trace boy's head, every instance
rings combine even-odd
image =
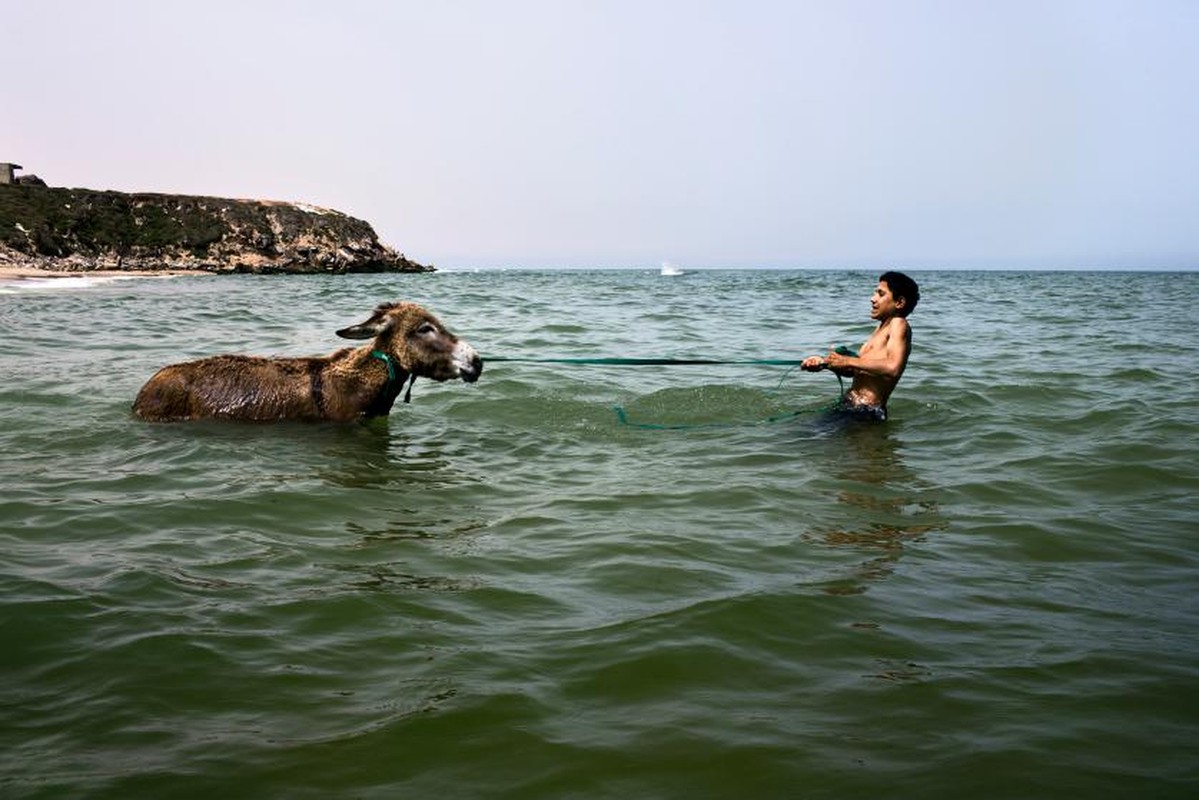
[[[897,302],[901,299],[905,301],[897,313],[902,317],[906,317],[913,311],[919,300],[919,289],[917,283],[910,277],[900,272],[888,271],[880,276],[879,282],[886,283],[893,297]]]

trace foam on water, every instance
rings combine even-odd
[[[171,275],[107,275],[95,276],[66,275],[53,277],[20,277],[0,280],[0,294],[18,294],[26,292],[64,291],[76,291],[94,288],[121,281],[163,279],[176,277]]]

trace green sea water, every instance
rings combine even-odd
[[[421,301],[487,357],[794,359],[867,338],[873,273],[695,270],[674,278],[647,271],[507,271],[418,275],[25,281],[0,284],[0,797],[9,798],[866,798],[1193,798],[1199,790],[1199,273],[921,272],[913,355],[884,425],[840,425],[811,410],[837,396],[834,377],[768,366],[625,367],[491,362],[476,385],[417,382],[411,404],[366,425],[145,424],[128,413],[137,389],[160,365],[221,352],[309,355],[342,346],[332,331],[363,320],[379,301]]]

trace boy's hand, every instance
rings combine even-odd
[[[828,367],[827,360],[819,356],[811,356],[803,361],[800,366],[802,370],[816,372]]]

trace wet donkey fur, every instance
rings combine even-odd
[[[479,379],[483,361],[472,347],[447,330],[438,319],[416,303],[402,302],[381,304],[366,322],[336,331],[339,337],[358,340],[374,339],[368,346],[341,349],[327,356],[286,358],[222,355],[163,367],[143,386],[133,404],[133,414],[150,421],[179,421],[211,418],[256,421],[295,420],[320,421],[347,421],[387,415],[404,385],[422,376],[438,381],[460,378],[469,383]]]

